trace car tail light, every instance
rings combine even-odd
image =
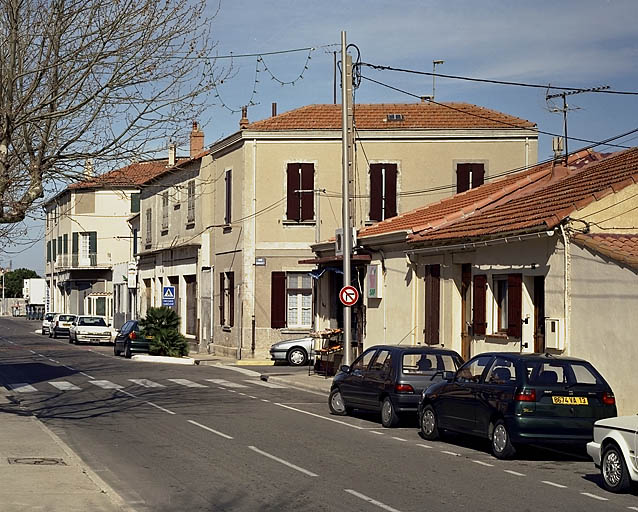
[[[137,338],[135,331],[131,331],[131,333],[129,335],[129,339],[133,340]]]
[[[523,389],[516,392],[515,396],[515,400],[521,402],[536,402],[536,393],[535,389]]]
[[[615,405],[615,397],[613,393],[614,392],[605,392],[603,395],[602,400],[603,404],[608,405]]]
[[[396,383],[394,389],[396,393],[414,393],[414,389],[411,385],[407,384],[400,384]]]

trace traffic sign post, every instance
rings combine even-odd
[[[353,306],[359,299],[359,292],[355,287],[351,286],[344,286],[339,293],[339,298],[343,305],[347,307]]]
[[[162,306],[168,306],[170,307],[175,306],[175,286],[163,286],[162,302]]]

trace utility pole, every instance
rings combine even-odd
[[[610,86],[602,86],[586,89],[581,89],[563,92],[555,94],[546,94],[546,101],[553,98],[562,97],[563,105],[562,109],[557,108],[552,111],[556,112],[562,112],[564,120],[564,147],[565,165],[567,165],[568,153],[567,118],[568,106],[566,102],[566,96],[590,92],[596,92],[610,88]]]
[[[352,164],[352,139],[353,135],[352,122],[352,70],[351,61],[346,51],[346,31],[341,31],[341,58],[342,110],[342,217],[343,239],[343,286],[349,286],[351,282],[352,223],[350,208],[351,170]],[[343,364],[350,366],[352,360],[351,343],[352,336],[351,327],[351,308],[344,305],[343,318],[343,347],[344,353]]]

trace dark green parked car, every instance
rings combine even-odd
[[[114,355],[118,356],[123,353],[127,359],[128,358],[135,354],[145,354],[149,352],[149,341],[140,335],[139,327],[137,320],[131,320],[124,323],[115,337],[114,344]]]
[[[430,387],[423,393],[419,406],[419,418],[421,433],[428,440],[436,440],[442,431],[454,431],[491,439],[493,454],[498,458],[509,458],[515,454],[517,444],[556,442],[585,444],[593,439],[593,423],[599,419],[617,416],[615,398],[610,386],[588,361],[544,354],[486,353],[476,356],[463,365],[453,377]]]

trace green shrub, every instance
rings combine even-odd
[[[157,307],[148,309],[146,317],[139,320],[139,324],[142,335],[149,338],[149,353],[155,355],[177,357],[188,355],[188,348],[186,339],[179,333],[180,317],[173,309],[166,307]]]

